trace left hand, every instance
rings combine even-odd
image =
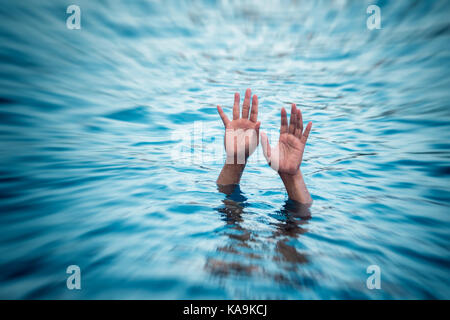
[[[255,94],[252,99],[251,112],[250,110],[251,90],[247,88],[242,110],[242,116],[240,113],[240,97],[239,93],[235,93],[234,99],[233,116],[233,120],[230,121],[219,105],[217,109],[226,129],[224,142],[227,155],[227,163],[244,164],[239,161],[246,161],[249,156],[255,151],[257,146],[259,143],[259,133],[260,123],[257,119],[258,113],[258,99]]]

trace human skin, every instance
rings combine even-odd
[[[297,109],[295,104],[292,104],[289,125],[288,123],[286,110],[282,107],[281,114],[281,120],[280,135],[278,144],[275,148],[271,148],[266,134],[261,131],[261,141],[264,155],[269,164],[279,175],[283,182],[288,194],[289,198],[303,204],[308,204],[312,203],[312,199],[305,184],[302,173],[300,169],[307,140],[313,123],[309,122],[304,131],[301,110]]]
[[[220,106],[216,106],[225,127],[225,136],[224,140],[227,157],[227,160],[217,180],[217,185],[230,185],[239,184],[241,177],[246,165],[248,157],[255,151],[256,147],[259,143],[259,133],[260,123],[257,119],[258,113],[258,99],[256,95],[251,98],[251,90],[247,88],[242,108],[242,115],[240,111],[240,97],[239,93],[235,93],[233,111],[233,120],[230,121]],[[251,100],[251,109],[250,107]]]
[[[275,148],[271,148],[266,134],[261,131],[261,139],[264,155],[271,167],[278,172],[284,184],[290,199],[294,200],[303,204],[311,204],[312,200],[305,183],[300,168],[306,143],[312,126],[310,121],[304,131],[301,110],[297,109],[295,104],[292,104],[290,121],[288,125],[286,109],[282,108],[281,113],[281,124],[279,142]],[[239,93],[235,93],[233,111],[233,121],[229,120],[221,107],[216,107],[225,127],[225,136],[224,141],[227,157],[226,161],[217,180],[217,184],[221,187],[239,184],[241,177],[246,165],[248,157],[253,153],[259,143],[259,133],[260,123],[257,119],[258,113],[258,99],[256,95],[251,98],[251,89],[246,89],[241,115],[240,108],[240,98]]]

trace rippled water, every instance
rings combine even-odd
[[[382,29],[370,31],[366,26],[368,1],[278,1],[261,5],[259,1],[156,2],[138,1],[76,1],[81,9],[81,30],[66,29],[67,1],[9,1],[0,5],[0,298],[250,298],[326,299],[343,298],[450,298],[450,215],[450,89],[450,1],[374,1],[381,9]],[[261,159],[260,148],[244,173],[240,188],[228,196],[218,191],[215,182],[224,160],[199,156],[218,146],[222,150],[223,128],[214,106],[222,104],[230,116],[234,92],[250,88],[259,96],[262,127],[276,139],[281,107],[296,102],[313,125],[302,168],[314,202],[309,220],[294,214],[280,179]],[[81,267],[82,290],[66,289],[66,267],[73,264]],[[381,290],[368,290],[366,284],[368,265],[381,267]],[[197,123],[204,131],[199,143],[193,134]]]

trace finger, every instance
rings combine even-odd
[[[227,125],[228,125],[230,121],[224,112],[222,108],[218,105],[217,108],[219,114],[222,120],[225,127],[227,127]]]
[[[239,119],[240,110],[239,109],[240,96],[239,93],[236,92],[234,98],[233,115],[233,120],[235,120]]]
[[[297,109],[297,118],[296,129],[295,133],[296,137],[301,138],[303,130],[303,125],[302,114],[300,109]]]
[[[259,133],[261,122],[258,121],[255,125],[255,129],[258,134],[259,134]]]
[[[312,122],[309,122],[301,138],[302,143],[306,144],[306,142],[308,138],[310,131],[312,127]]]
[[[250,106],[251,90],[252,89],[247,89],[245,93],[245,96],[243,104],[242,113],[242,118],[244,119],[248,119]]]
[[[267,135],[263,132],[261,132],[261,143],[263,150],[264,155],[267,161],[269,161],[271,154],[271,148],[268,139]]]
[[[255,126],[255,129],[257,137],[257,145],[259,142],[259,134],[261,122],[258,121]]]
[[[257,121],[258,111],[258,97],[255,95],[253,95],[252,102],[251,112],[250,117],[250,121],[255,122]]]
[[[288,132],[288,128],[287,115],[285,108],[282,108],[281,113],[281,121],[280,134],[286,133]]]
[[[294,104],[292,104],[291,109],[290,119],[288,131],[290,134],[294,134],[295,133],[296,119],[297,112],[296,105]]]

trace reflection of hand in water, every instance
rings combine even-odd
[[[252,264],[242,263],[242,256],[247,257],[246,262],[259,258],[251,253],[243,253],[252,246],[248,242],[256,242],[250,231],[240,226],[243,221],[242,215],[245,207],[247,199],[241,191],[239,185],[222,186],[219,184],[218,189],[227,195],[223,201],[224,206],[216,209],[221,215],[222,219],[226,224],[225,234],[230,238],[230,242],[225,246],[217,248],[217,252],[221,255],[217,258],[209,258],[205,267],[212,273],[216,275],[242,274],[249,275],[258,268]]]
[[[273,237],[278,239],[276,246],[276,251],[279,255],[274,258],[276,260],[290,262],[294,264],[290,266],[295,268],[296,264],[303,264],[308,262],[306,255],[300,253],[292,246],[288,244],[289,240],[297,237],[307,232],[307,230],[301,226],[307,224],[309,219],[311,216],[309,206],[299,203],[295,201],[287,200],[280,213],[280,223],[276,223],[277,230],[274,232]]]
[[[307,220],[310,216],[308,206],[288,199],[276,217],[279,222],[272,224],[276,228],[271,235],[264,237],[242,226],[244,221],[243,217],[248,206],[247,199],[240,190],[239,185],[226,189],[226,196],[222,203],[225,205],[216,209],[221,215],[222,220],[227,224],[224,233],[230,238],[225,246],[217,248],[216,257],[209,258],[205,267],[213,274],[217,276],[242,275],[248,276],[257,274],[271,277],[278,281],[288,282],[289,276],[284,273],[296,270],[298,265],[309,262],[303,253],[298,252],[296,248],[289,244],[289,240],[294,239],[307,231],[302,225],[307,224]],[[269,271],[268,265],[274,263],[279,265],[277,272]],[[219,190],[224,190],[219,185]]]

